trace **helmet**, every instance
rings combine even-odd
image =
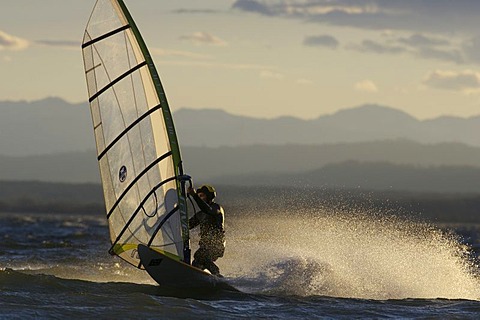
[[[201,192],[205,194],[210,201],[214,199],[216,196],[216,191],[214,187],[210,185],[202,185],[201,187],[197,189],[197,193]]]

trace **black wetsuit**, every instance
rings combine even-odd
[[[209,204],[205,203],[196,193],[193,197],[195,201],[198,205],[201,211],[197,212],[189,221],[189,226],[191,230],[200,224],[200,235],[199,248],[195,253],[192,265],[201,269],[208,269],[213,275],[220,275],[218,266],[214,263],[218,258],[223,257],[225,246],[224,217],[224,210],[219,204],[212,202]]]

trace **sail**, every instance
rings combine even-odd
[[[110,252],[117,255],[137,267],[141,267],[137,251],[138,243],[150,246],[180,260],[189,261],[188,238],[188,219],[184,187],[178,178],[182,173],[180,152],[171,114],[161,82],[145,44],[134,22],[122,0],[97,0],[86,28],[82,46],[83,56],[100,171],[112,246]]]

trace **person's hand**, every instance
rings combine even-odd
[[[193,187],[189,186],[187,189],[187,193],[193,196],[195,193],[195,191]]]

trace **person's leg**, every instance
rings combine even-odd
[[[205,268],[209,270],[213,275],[220,276],[220,271],[218,266],[212,261],[207,261]]]
[[[205,269],[207,264],[208,264],[208,258],[207,260],[208,251],[203,248],[199,248],[194,254],[194,259],[192,263],[192,266],[196,267],[202,270]]]
[[[220,272],[219,267],[213,262],[218,258],[218,254],[216,254],[210,250],[201,247],[195,252],[194,257],[194,261],[192,262],[192,266],[196,267],[203,270],[203,269],[207,269],[214,275],[220,276]]]
[[[212,248],[212,249],[208,251],[208,255],[206,257],[207,259],[205,267],[214,275],[219,276],[221,276],[219,267],[214,263],[220,256],[223,256],[223,251],[219,250],[219,248]]]

